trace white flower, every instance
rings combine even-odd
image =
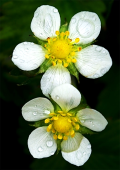
[[[78,71],[84,76],[90,78],[97,78],[102,76],[111,68],[112,62],[109,52],[104,48],[97,45],[91,45],[86,47],[82,49],[82,46],[91,42],[95,40],[98,36],[100,32],[101,27],[101,23],[99,18],[96,13],[84,11],[85,12],[80,12],[73,16],[69,24],[68,31],[59,33],[60,25],[60,16],[58,11],[55,7],[47,5],[43,5],[38,8],[35,12],[31,24],[31,29],[35,36],[47,42],[43,47],[39,45],[29,42],[24,42],[17,45],[13,52],[12,60],[14,64],[20,68],[20,69],[28,71],[33,70],[39,67],[46,60],[44,59],[48,60],[54,65],[49,68],[43,76],[41,80],[41,88],[43,92],[46,96],[51,92],[53,88],[61,84],[67,83],[71,83],[71,80],[69,72],[67,68],[70,64],[70,63],[74,63]]]
[[[97,111],[89,108],[86,108],[73,113],[70,110],[77,107],[80,104],[81,96],[80,92],[76,88],[69,84],[63,84],[58,86],[53,90],[51,94],[51,98],[59,105],[61,109],[55,112],[54,108],[52,104],[48,99],[44,98],[36,98],[28,102],[23,106],[22,110],[22,114],[25,120],[30,121],[36,121],[45,119],[44,121],[45,126],[39,127],[32,132],[29,136],[28,141],[28,147],[30,152],[34,158],[41,158],[48,157],[52,155],[56,152],[57,146],[57,141],[61,142],[61,150],[63,158],[70,163],[79,166],[83,165],[89,158],[91,153],[91,146],[89,141],[78,131],[84,126],[92,130],[97,132],[101,131],[106,127],[107,123],[106,119]]]

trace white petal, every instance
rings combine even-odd
[[[41,87],[42,91],[45,96],[49,97],[49,95],[55,87],[65,83],[71,83],[71,79],[69,71],[64,67],[61,65],[55,65],[57,66],[52,66],[46,71],[41,80]]]
[[[80,38],[80,43],[85,44],[91,42],[98,37],[99,34],[101,29],[101,23],[99,18],[97,14],[92,12],[88,12],[84,11],[85,12],[80,12],[73,16],[71,20],[69,25],[69,29],[68,29],[70,32],[69,39],[70,37],[73,41],[77,38]]]
[[[57,36],[55,35],[55,31],[59,30],[60,26],[60,16],[58,11],[55,7],[47,5],[43,5],[39,7],[38,7],[34,14],[34,16],[31,23],[31,29],[34,34],[39,38],[43,40],[45,40],[49,37]]]
[[[42,64],[45,59],[45,53],[42,46],[29,42],[24,42],[19,44],[15,47],[15,48],[13,52],[12,60],[14,64],[22,70],[29,71],[33,70],[37,68]]]
[[[52,104],[48,99],[39,97],[40,98],[36,98],[31,100],[25,104],[22,108],[22,114],[25,120],[30,121],[36,121],[41,120],[50,116],[48,115],[50,112],[54,112],[54,109]]]
[[[53,140],[53,136],[52,133],[46,131],[47,127],[46,126],[44,127],[40,127],[36,129],[29,135],[28,142],[28,147],[31,154],[34,158],[43,158],[48,157],[54,154],[56,150],[57,146],[57,145],[54,139]]]
[[[75,136],[73,137],[69,136],[67,140],[63,140],[61,143],[61,150],[64,152],[70,152],[74,151],[78,149],[80,144],[83,137],[80,133],[75,133]]]
[[[94,78],[92,79],[97,78],[103,76],[110,68],[112,64],[112,60],[108,51],[104,48],[96,45],[92,45],[92,46],[87,47],[82,50],[80,50],[82,51],[77,53],[77,63],[76,61],[75,65],[80,73],[84,76],[88,78]]]
[[[82,125],[89,128],[90,129],[95,131],[99,131],[97,132],[104,130],[105,128],[108,123],[107,121],[102,114],[97,111],[92,109],[86,108],[87,109],[83,109],[79,111],[78,110],[77,116],[79,119],[81,123],[81,125]]]
[[[67,112],[67,111],[71,110],[71,109],[76,107],[80,104],[81,96],[80,92],[73,86],[70,84],[63,84],[59,86],[54,89],[53,90],[51,94],[52,99],[65,111]]]
[[[72,152],[66,153],[68,152],[63,152],[62,150],[62,155],[64,159],[70,163],[75,165],[77,166],[81,166],[89,159],[91,152],[91,146],[88,140],[84,137],[83,137],[79,147],[78,149]]]

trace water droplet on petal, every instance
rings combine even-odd
[[[15,55],[14,54],[13,59],[17,59],[19,57]]]
[[[43,33],[40,33],[40,36],[43,36]]]
[[[48,147],[49,147],[53,146],[53,141],[51,140],[52,141],[47,141],[47,143],[46,143]]]
[[[40,146],[38,149],[39,152],[42,152],[43,150],[42,146],[41,148]]]
[[[20,59],[20,62],[22,63],[26,62],[24,60]]]
[[[59,96],[57,94],[56,97],[57,101],[59,98]]]
[[[26,42],[22,43],[26,45],[28,43]]]
[[[76,20],[75,18],[72,18],[71,22],[73,23],[71,24],[75,24]]]
[[[78,151],[76,157],[78,158],[76,159],[81,159],[82,155],[81,152]]]
[[[38,17],[39,13],[37,10],[34,14],[34,17]]]
[[[54,7],[53,12],[57,13],[59,11],[55,8]]]
[[[94,73],[93,78],[98,78],[99,76],[99,74],[95,74]]]
[[[83,155],[86,155],[86,152],[83,152]]]
[[[51,152],[51,155],[54,155],[54,152]]]
[[[100,47],[96,47],[96,51],[99,51],[100,52],[102,48]]]
[[[84,123],[86,121],[82,120],[81,119],[81,123]]]
[[[96,17],[93,17],[94,22],[96,19]]]
[[[91,146],[89,143],[87,147],[88,149],[92,147]]]
[[[36,116],[37,114],[37,112],[33,112],[33,115]]]
[[[91,125],[94,126],[94,125],[95,124]]]
[[[103,74],[105,74],[107,72],[106,68],[102,68],[100,72]]]
[[[50,111],[49,110],[45,110],[44,113],[46,114],[50,114]]]

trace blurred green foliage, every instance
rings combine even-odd
[[[20,70],[12,63],[11,58],[12,53],[16,45],[24,41],[28,41],[37,43],[36,39],[28,35],[33,35],[30,29],[30,25],[34,12],[36,8],[44,4],[55,6],[59,11],[61,18],[61,24],[64,24],[67,19],[68,24],[73,15],[81,11],[91,11],[97,13],[100,18],[103,31],[106,27],[106,21],[110,13],[113,0],[45,0],[1,0],[0,3],[0,66],[1,70],[0,71],[1,76],[0,79],[1,83],[0,92],[0,98],[1,98],[7,101],[13,101],[17,105],[22,107],[26,102],[36,97],[43,96],[43,95],[40,89],[40,81],[42,74],[35,76],[35,72],[25,72]],[[104,76],[98,80],[95,80],[99,83],[103,83],[105,88],[101,92],[98,97],[98,103],[95,109],[100,111],[107,119],[109,123],[106,129],[102,132],[98,134],[92,135],[86,135],[92,145],[93,152],[89,160],[81,167],[77,167],[66,162],[62,157],[60,153],[49,158],[39,159],[41,160],[34,159],[30,166],[34,170],[38,169],[42,170],[47,169],[75,169],[84,169],[88,170],[92,169],[99,170],[111,170],[109,169],[117,170],[119,163],[119,147],[118,143],[119,139],[119,132],[118,109],[119,102],[118,93],[119,88],[118,79],[118,65],[114,64],[112,69]],[[26,153],[30,154],[27,148],[27,140],[28,136],[34,128],[29,126],[23,119],[20,114],[20,127],[18,130],[19,140],[22,145],[24,145],[25,151]],[[114,81],[112,81],[111,77],[114,77]],[[92,87],[93,89],[96,87]]]

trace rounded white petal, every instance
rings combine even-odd
[[[82,139],[83,139],[83,136],[79,133],[75,133],[75,136],[73,137],[69,136],[67,140],[63,140],[61,143],[61,150],[64,152],[70,152],[74,151],[78,149]]]
[[[47,5],[43,5],[39,7],[38,7],[34,14],[34,16],[31,23],[31,29],[34,34],[39,38],[43,40],[45,40],[49,37],[57,36],[55,35],[55,31],[59,30],[60,26],[60,16],[58,11],[55,7]]]
[[[76,107],[80,104],[81,96],[80,92],[73,86],[70,84],[63,84],[59,86],[55,88],[54,88],[51,94],[52,99],[59,105],[62,109],[63,110],[67,112],[67,111],[71,110],[71,109]]]
[[[45,53],[42,46],[29,42],[25,42],[18,44],[15,48],[13,52],[12,59],[13,62],[16,66],[22,70],[29,71],[33,70],[37,68],[42,64],[45,59]]]
[[[112,60],[108,51],[104,48],[96,45],[91,45],[93,46],[89,46],[85,48],[79,52],[77,54],[77,62],[75,64],[76,67],[80,73],[84,76],[88,78],[90,78],[94,79],[102,76],[109,70],[112,65]]]
[[[48,157],[54,154],[57,148],[57,145],[54,139],[53,140],[53,136],[52,133],[46,131],[47,127],[46,126],[44,127],[40,127],[36,129],[29,135],[28,142],[28,147],[31,154],[34,158],[43,158]]]
[[[97,38],[100,32],[101,28],[101,23],[99,18],[97,14],[92,12],[82,11],[84,12],[80,12],[73,16],[70,22],[68,30],[70,31],[70,33],[69,38],[73,40],[73,42],[76,38],[80,38],[80,42],[78,43],[86,44],[90,42],[91,42]]]
[[[81,166],[89,159],[91,152],[91,146],[88,140],[84,137],[83,137],[78,149],[72,152],[63,152],[62,150],[62,155],[64,159],[70,163],[75,165],[77,166]]]
[[[42,91],[45,96],[49,97],[49,95],[55,87],[65,83],[71,83],[71,79],[69,71],[64,67],[61,65],[57,65],[55,66],[51,66],[44,74],[41,80],[41,87]]]
[[[79,111],[78,110],[77,116],[79,120],[81,123],[81,125],[86,127],[94,131],[99,131],[97,132],[104,130],[106,126],[108,123],[107,121],[102,114],[95,110],[87,108],[86,108],[84,109],[83,109]]]
[[[31,100],[25,104],[22,108],[22,114],[25,120],[30,121],[36,121],[44,119],[50,116],[49,115],[50,112],[54,112],[54,109],[52,104],[48,99],[39,97],[40,98],[36,98]]]

